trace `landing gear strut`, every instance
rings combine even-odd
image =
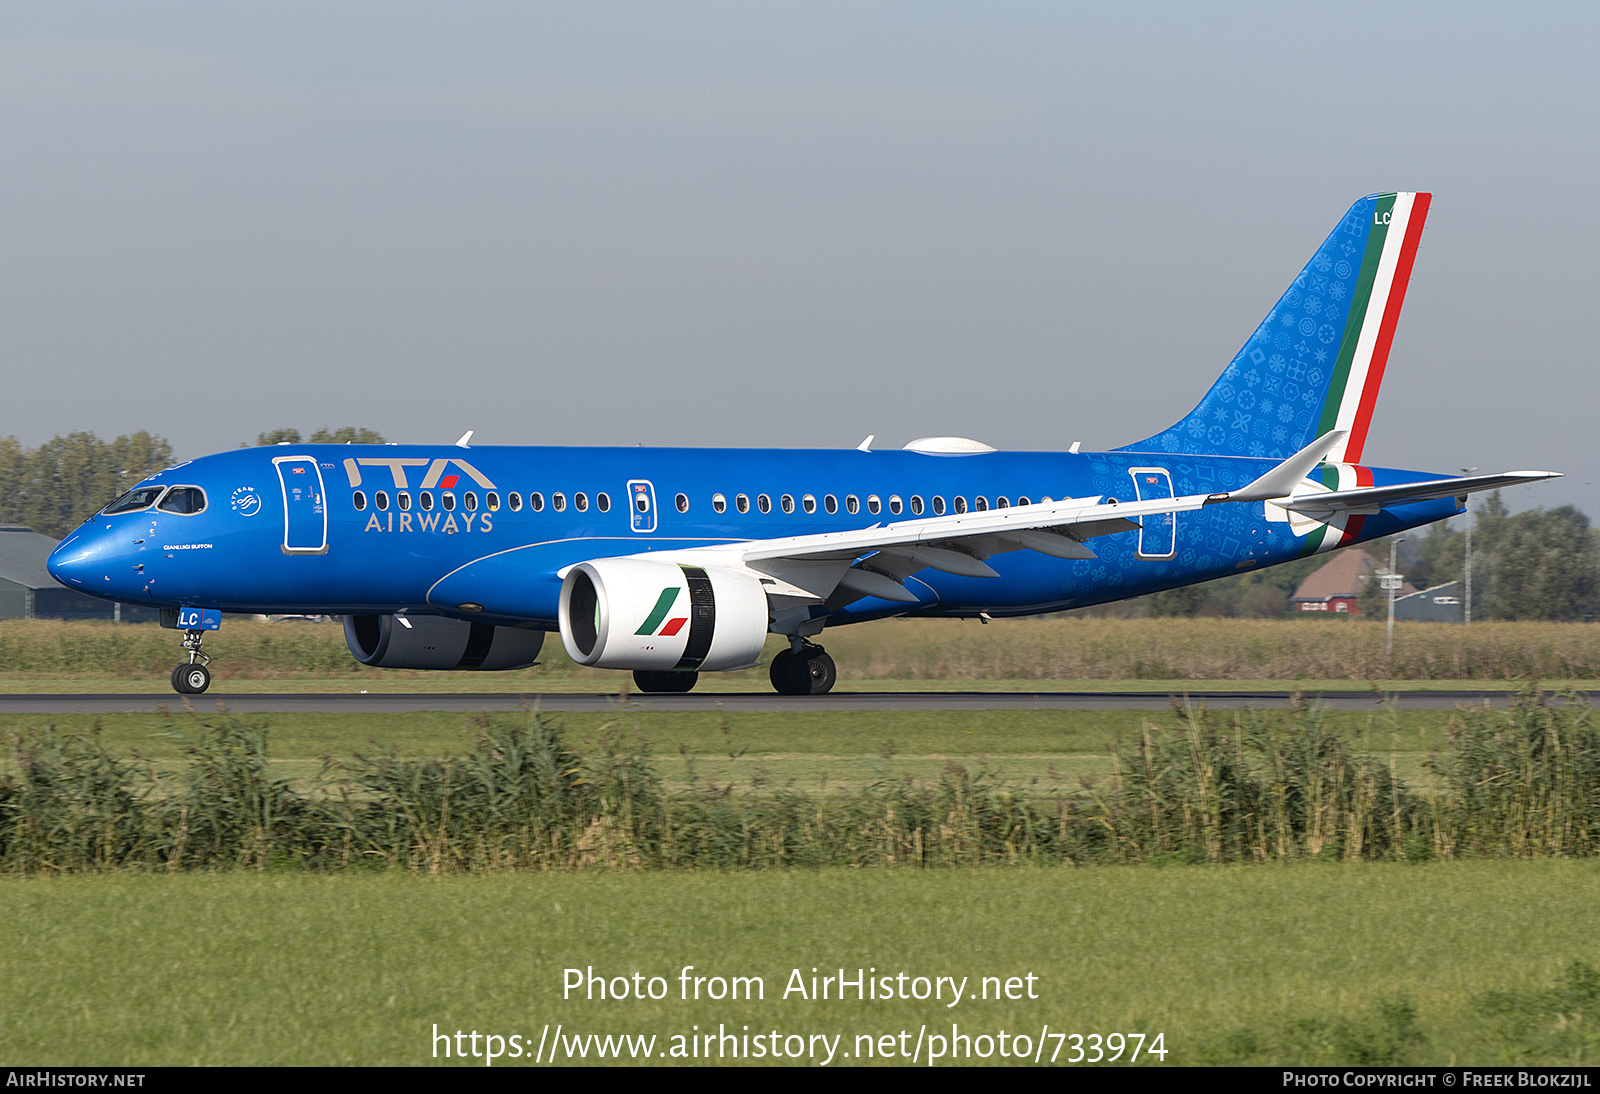
[[[174,690],[181,694],[202,694],[209,688],[211,677],[207,667],[211,659],[202,653],[203,631],[196,629],[186,629],[182,642],[183,647],[188,653],[188,662],[176,666],[171,672],[171,684]]]
[[[836,665],[823,647],[801,640],[796,640],[790,649],[779,652],[771,661],[769,673],[772,685],[778,693],[786,695],[822,695],[830,691],[836,681]]]
[[[698,680],[699,673],[691,671],[657,671],[635,670],[634,677],[636,688],[643,693],[686,693],[694,687]]]

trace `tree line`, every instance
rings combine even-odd
[[[141,431],[105,441],[89,430],[55,437],[34,449],[25,448],[14,436],[0,437],[0,523],[23,524],[58,540],[146,476],[175,463],[171,445],[164,437]],[[371,430],[348,426],[336,429],[320,429],[303,439],[308,443],[384,443],[381,435]],[[279,429],[258,435],[255,444],[300,443],[303,436],[295,429]]]
[[[1476,508],[1473,538],[1473,619],[1600,621],[1600,533],[1583,513],[1570,505],[1509,514],[1497,490]],[[28,450],[14,436],[0,437],[0,523],[20,523],[59,539],[144,477],[173,463],[172,447],[165,438],[142,431],[105,441],[92,432],[73,432]],[[1290,613],[1293,593],[1309,574],[1327,562],[1329,555],[1318,555],[1258,571],[1155,594],[1097,610],[1098,614],[1278,618]],[[1398,569],[1419,590],[1462,578],[1465,562],[1465,532],[1439,523],[1403,538]],[[366,428],[322,428],[305,436],[290,427],[258,434],[255,445],[286,443],[385,443],[382,435]],[[1362,547],[1379,559],[1387,559],[1387,540]]]

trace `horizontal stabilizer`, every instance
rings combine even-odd
[[[1492,475],[1433,480],[1388,486],[1304,495],[1278,503],[1283,508],[1309,515],[1321,514],[1335,511],[1366,510],[1374,512],[1385,506],[1400,505],[1548,480],[1562,476],[1558,472],[1524,470]]]

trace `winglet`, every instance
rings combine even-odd
[[[857,450],[863,452],[870,452],[872,443],[875,439],[875,435],[869,435],[857,446]]]
[[[469,442],[475,430],[468,430],[454,445],[465,449],[470,447]]]
[[[1324,460],[1329,451],[1342,444],[1348,435],[1348,430],[1333,430],[1317,438],[1313,442],[1266,473],[1240,489],[1227,494],[1224,499],[1232,502],[1267,500],[1289,496],[1296,485]]]

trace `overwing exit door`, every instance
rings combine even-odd
[[[647,480],[628,480],[628,492],[631,530],[636,533],[653,533],[657,526],[657,516],[653,484]]]
[[[280,481],[284,502],[284,537],[281,549],[285,554],[321,554],[327,552],[327,513],[325,489],[317,461],[311,456],[283,456],[272,459]]]

